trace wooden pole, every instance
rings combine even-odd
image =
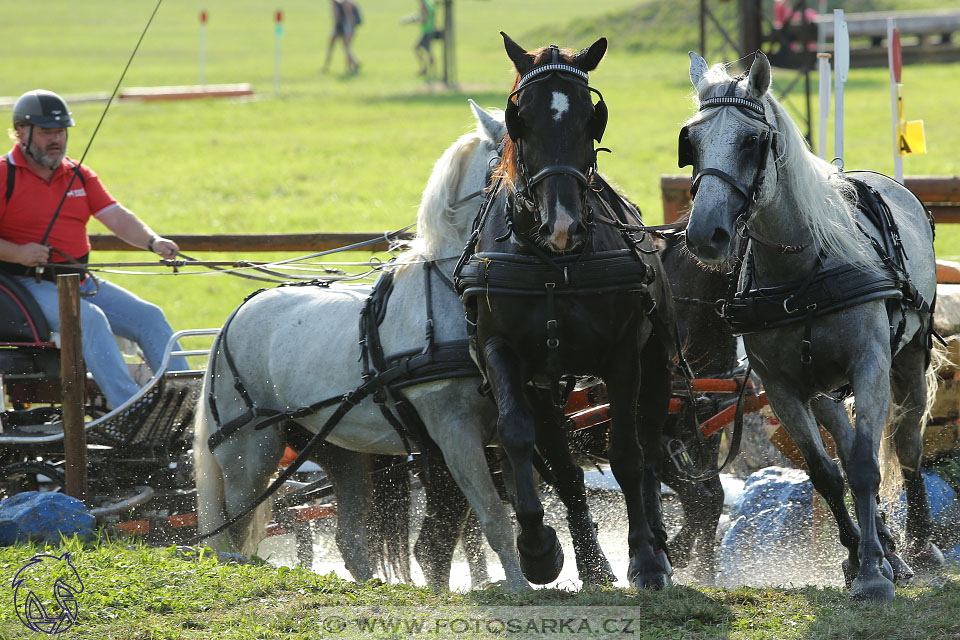
[[[455,55],[453,5],[453,0],[444,0],[443,57],[443,82],[446,87],[456,87]]]
[[[64,433],[64,444],[66,463],[66,493],[86,503],[88,489],[86,436],[84,426],[84,385],[85,371],[82,354],[80,317],[79,274],[65,274],[57,277],[60,319],[61,355],[62,419]]]

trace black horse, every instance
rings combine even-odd
[[[608,452],[611,468],[624,493],[629,521],[630,581],[640,588],[660,588],[668,584],[672,569],[666,553],[666,534],[660,507],[660,483],[656,475],[662,428],[668,412],[671,383],[670,367],[676,338],[672,298],[651,236],[637,231],[641,222],[635,208],[618,195],[596,171],[594,140],[601,140],[608,114],[602,96],[595,106],[587,78],[606,52],[605,38],[576,54],[550,46],[530,53],[502,34],[518,75],[505,112],[508,134],[496,180],[478,217],[473,236],[458,267],[457,282],[472,329],[476,357],[498,407],[498,433],[514,475],[513,501],[520,528],[517,544],[525,576],[534,583],[550,582],[559,574],[563,557],[555,532],[543,523],[543,511],[533,477],[534,444],[560,440],[560,406],[575,377],[594,376],[605,381],[612,420]],[[532,382],[539,392],[526,391]]]
[[[720,408],[706,398],[694,408],[686,406],[681,414],[673,414],[666,422],[663,439],[664,456],[658,472],[662,481],[675,491],[683,512],[683,528],[668,542],[674,567],[685,568],[696,559],[696,568],[693,577],[696,582],[709,585],[716,581],[716,531],[723,507],[723,487],[718,475],[710,474],[717,466],[721,437],[719,432],[707,438],[702,437],[697,430],[691,428],[690,416],[684,412],[693,410],[698,422],[713,414]],[[737,342],[729,325],[716,311],[716,301],[723,296],[727,281],[725,274],[718,270],[707,270],[687,251],[681,234],[667,237],[660,256],[671,286],[678,309],[677,324],[680,341],[685,359],[696,378],[729,378],[737,367]],[[678,441],[683,443],[695,467],[711,476],[702,481],[692,477],[690,470],[673,463],[669,454],[676,451]]]

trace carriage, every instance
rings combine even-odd
[[[169,340],[159,372],[150,372],[143,363],[130,363],[142,386],[137,394],[111,412],[95,382],[87,375],[83,403],[87,446],[89,487],[88,504],[99,522],[112,524],[124,533],[142,536],[148,541],[170,543],[186,540],[197,534],[196,501],[191,455],[193,424],[203,370],[169,371],[166,364],[175,356],[206,358],[210,349],[175,350],[175,345],[185,338],[210,341],[220,329],[190,329],[176,332]],[[0,424],[0,493],[5,497],[24,491],[62,491],[66,485],[64,437],[61,405],[59,336],[51,332],[33,298],[15,279],[0,273],[0,396],[3,402]],[[277,534],[292,530],[298,537],[298,554],[306,561],[312,547],[306,543],[309,519],[331,514],[326,483],[316,483],[317,469],[308,468],[289,484],[290,492],[276,508],[276,523],[269,532]]]

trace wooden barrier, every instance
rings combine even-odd
[[[932,212],[937,223],[960,223],[960,175],[952,176],[905,176],[905,185],[915,193],[928,209]],[[690,177],[686,175],[662,175],[661,180],[661,188],[664,216],[664,222],[672,222],[678,219],[688,211],[690,206]]]

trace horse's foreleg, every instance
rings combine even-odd
[[[556,579],[562,569],[563,553],[555,531],[543,523],[544,511],[538,495],[533,472],[532,456],[536,440],[535,423],[524,396],[523,368],[517,356],[504,340],[494,337],[484,343],[487,376],[499,413],[497,425],[499,438],[513,471],[515,489],[514,508],[521,529],[516,544],[524,574],[534,584],[546,584]]]
[[[855,405],[856,424],[851,454],[846,464],[848,481],[853,495],[861,535],[859,549],[860,569],[851,586],[851,596],[856,599],[886,601],[894,599],[894,588],[892,570],[884,557],[884,551],[880,544],[877,523],[878,510],[877,505],[880,481],[879,461],[877,455],[889,407],[890,393],[890,364],[888,355],[877,349],[877,353],[861,362],[852,377]]]
[[[471,579],[471,587],[475,589],[491,583],[486,561],[482,529],[478,520],[472,510],[468,510],[468,515],[462,531],[461,539],[462,549],[467,560]]]
[[[848,584],[859,571],[859,554],[860,529],[848,511],[844,500],[846,485],[843,472],[826,451],[817,424],[818,420],[831,432],[841,433],[841,429],[851,430],[843,407],[830,400],[814,400],[809,408],[798,399],[792,389],[785,390],[781,384],[765,381],[764,386],[772,407],[794,441],[807,464],[809,476],[815,490],[823,497],[837,522],[840,542],[847,551],[848,557],[844,564],[845,578]],[[838,444],[838,451],[843,452],[845,447]]]
[[[215,450],[214,454],[223,471],[225,515],[228,520],[247,508],[266,490],[270,478],[277,470],[282,454],[284,442],[282,427],[275,425],[258,431],[248,425],[234,434]],[[247,556],[254,554],[260,541],[265,535],[265,529],[270,517],[272,504],[269,497],[265,502],[243,517],[228,530],[235,549]]]
[[[374,568],[370,557],[366,523],[370,507],[372,490],[371,471],[372,456],[332,446],[323,446],[317,456],[318,460],[333,485],[337,501],[337,520],[335,540],[346,568],[356,581],[365,581],[374,577]]]
[[[567,520],[572,540],[579,577],[583,583],[601,585],[615,583],[616,577],[597,539],[597,531],[589,510],[584,483],[584,472],[571,454],[564,429],[557,424],[558,410],[554,407],[548,392],[539,389],[531,391],[529,396],[534,406],[537,425],[537,447],[547,460],[555,474],[555,488],[567,511]]]
[[[891,375],[891,389],[893,400],[899,409],[894,411],[895,419],[886,432],[893,433],[895,447],[902,473],[907,504],[906,525],[907,548],[906,552],[917,569],[923,571],[939,571],[944,565],[942,554],[930,541],[933,528],[933,522],[925,483],[920,468],[922,453],[922,422],[927,400],[927,382],[926,378],[927,354],[922,335],[918,333],[911,342],[898,353],[894,360]]]
[[[645,483],[645,474],[655,476],[644,460],[644,452],[639,443],[636,424],[637,399],[640,380],[639,358],[627,350],[604,375],[610,402],[610,410],[612,421],[608,453],[611,469],[623,492],[629,521],[628,544],[630,556],[628,579],[638,588],[661,589],[668,585],[671,571],[664,548],[655,549],[656,540],[646,516],[644,492],[649,483]],[[659,485],[655,488],[659,499]]]
[[[693,563],[696,568],[692,579],[705,586],[715,585],[717,571],[716,558],[716,533],[723,506],[724,492],[719,476],[702,482],[694,481],[682,475],[670,461],[661,462],[661,471],[657,476],[675,491],[682,508],[683,520],[681,529],[668,543],[671,561],[675,568],[685,568]],[[712,438],[704,447],[714,461],[718,455],[717,438]]]
[[[660,481],[655,470],[662,466],[662,450],[660,446],[664,427],[669,413],[669,404],[672,388],[672,377],[669,367],[669,357],[663,343],[657,334],[652,334],[645,344],[640,356],[641,376],[637,406],[636,426],[638,439],[646,458],[643,480],[644,509],[647,520],[654,534],[655,549],[666,551],[668,557],[666,528],[663,519]]]
[[[429,484],[424,487],[425,497],[425,511],[420,533],[414,548],[414,554],[419,564],[429,587],[438,590],[449,589],[450,571],[454,549],[469,510],[466,498],[458,487],[443,460],[430,456],[431,475]]]
[[[513,532],[507,509],[502,502],[491,477],[484,452],[483,444],[476,433],[468,432],[468,427],[476,418],[472,416],[464,416],[459,420],[451,420],[452,429],[458,430],[458,438],[448,437],[444,444],[443,454],[451,473],[473,509],[491,547],[500,559],[508,585],[515,591],[526,590],[530,588],[521,569],[513,539]]]

